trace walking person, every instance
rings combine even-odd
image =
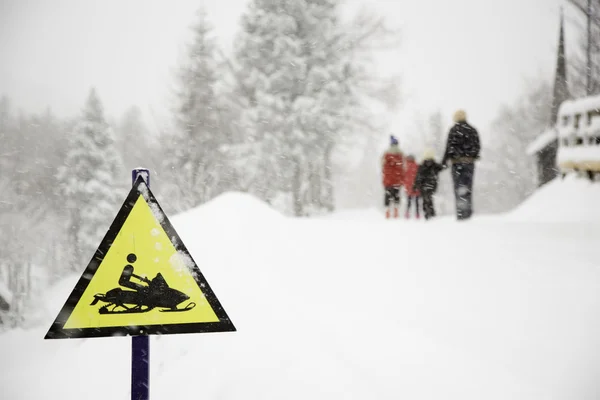
[[[418,169],[419,166],[415,160],[414,156],[410,155],[406,157],[404,177],[404,186],[407,196],[407,206],[405,214],[405,218],[409,220],[411,213],[411,208],[412,202],[414,199],[415,212],[415,216],[418,220],[420,217],[420,211],[419,206],[420,194],[419,190],[414,188],[414,184]]]
[[[433,198],[438,186],[438,176],[443,167],[443,166],[435,161],[435,151],[427,149],[425,152],[422,164],[419,166],[416,178],[414,184],[414,189],[420,192],[422,200],[424,215],[426,221],[436,216]]]
[[[390,145],[383,155],[381,160],[382,164],[383,184],[385,192],[384,203],[386,210],[386,218],[390,219],[392,207],[393,209],[393,217],[398,218],[400,202],[400,190],[402,186],[404,177],[404,161],[402,152],[400,150],[398,141],[394,136],[390,136]]]
[[[454,115],[455,125],[450,129],[447,142],[445,153],[441,164],[446,167],[449,160],[452,164],[451,172],[454,185],[454,189],[456,202],[456,215],[458,220],[465,220],[470,218],[473,212],[472,191],[474,177],[475,161],[479,159],[480,153],[480,144],[479,135],[476,129],[467,122],[466,112],[463,110],[458,110]]]

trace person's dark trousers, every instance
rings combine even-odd
[[[435,210],[433,200],[433,192],[427,191],[422,191],[421,194],[423,203],[423,207],[424,215],[425,219],[429,219],[435,217]]]
[[[384,202],[385,207],[389,207],[392,203],[395,207],[398,207],[400,202],[400,187],[385,187],[385,191]]]
[[[419,201],[420,197],[418,196],[409,196],[411,195],[407,196],[407,200],[406,217],[408,218],[410,215],[410,211],[412,200],[413,199],[414,199],[415,205],[415,213],[417,220],[420,216]]]
[[[460,220],[469,219],[472,215],[473,211],[472,196],[472,191],[474,176],[474,163],[453,163],[452,168],[452,174],[456,203],[456,211],[457,219]]]

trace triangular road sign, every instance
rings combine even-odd
[[[196,264],[142,177],[139,176],[100,245],[47,334],[45,339],[74,338],[114,336],[236,331],[234,326]]]

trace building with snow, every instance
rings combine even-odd
[[[564,17],[561,13],[557,60],[552,101],[551,110],[551,117],[548,127],[527,147],[527,154],[536,157],[538,176],[538,185],[541,186],[554,179],[558,173],[557,163],[558,141],[558,135],[557,124],[559,108],[562,103],[570,98],[567,82],[564,31]]]
[[[569,100],[562,103],[559,112],[559,119],[556,125],[558,136],[558,142],[557,163],[560,173],[565,174],[572,172],[586,173],[593,181],[596,175],[600,174],[600,95],[595,95]]]

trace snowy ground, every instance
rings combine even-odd
[[[496,217],[479,217],[462,224],[447,218],[427,223],[412,221],[386,221],[374,210],[346,212],[322,219],[296,220],[282,217],[253,198],[239,194],[227,194],[205,206],[173,218],[174,224],[239,331],[234,333],[176,335],[151,338],[151,399],[434,399],[438,400],[527,399],[598,399],[600,389],[600,185],[590,186],[583,179],[550,184],[512,213]],[[43,341],[44,335],[78,278],[70,277],[48,292],[40,317],[31,328],[8,332],[0,336],[0,390],[2,399],[129,399],[130,338]]]

